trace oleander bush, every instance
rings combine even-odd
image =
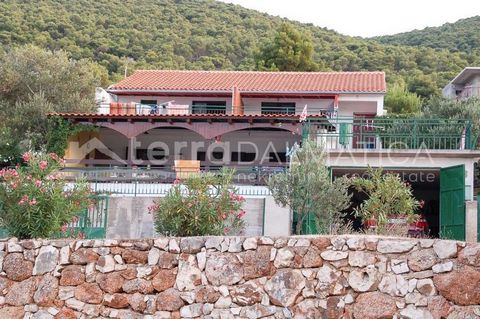
[[[91,205],[91,192],[87,183],[79,180],[74,184],[68,184],[59,173],[63,160],[53,153],[48,154],[27,152],[23,156],[24,165],[18,165],[14,168],[5,168],[0,171],[0,222],[10,235],[21,239],[34,238],[47,238],[56,237],[61,232],[66,233],[67,225],[75,219],[77,214]]]
[[[233,170],[224,169],[217,174],[209,173],[203,173],[193,174],[181,180],[177,179],[165,198],[157,200],[148,210],[154,215],[155,229],[160,234],[168,236],[192,236],[215,235],[239,235],[244,231],[245,223],[243,219],[245,212],[241,207],[245,199],[241,196],[236,194],[236,189],[232,186]]]

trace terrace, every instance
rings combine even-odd
[[[392,154],[415,150],[433,151],[443,153],[474,150],[477,144],[477,137],[473,135],[471,121],[465,120],[402,118],[374,118],[358,117],[348,118],[340,117],[330,118],[331,114],[326,113],[322,116],[308,117],[306,122],[298,124],[299,115],[287,114],[265,115],[254,120],[249,116],[242,117],[225,114],[221,116],[209,117],[209,122],[194,115],[163,116],[159,114],[138,115],[110,114],[107,121],[97,114],[92,121],[89,115],[73,117],[78,121],[84,121],[101,127],[100,134],[115,134],[109,138],[105,137],[104,142],[107,146],[114,141],[119,145],[123,143],[122,150],[129,147],[129,140],[114,129],[117,124],[123,127],[131,127],[140,123],[153,127],[134,137],[148,147],[150,141],[163,141],[173,149],[169,141],[180,140],[193,143],[202,137],[194,132],[192,126],[205,124],[203,128],[197,132],[211,132],[217,123],[229,129],[216,143],[231,143],[231,152],[223,153],[220,159],[212,163],[203,152],[185,151],[182,159],[198,163],[195,171],[214,172],[223,167],[228,167],[236,170],[234,182],[238,185],[264,186],[269,175],[287,170],[289,147],[285,148],[285,140],[289,139],[290,146],[295,142],[300,144],[302,139],[309,135],[324,145],[327,152],[345,153],[358,152],[373,154],[377,152],[391,152]],[[89,167],[67,168],[63,172],[71,179],[82,177],[93,183],[116,184],[107,186],[114,191],[129,192],[137,194],[155,192],[150,185],[172,183],[177,177],[178,172],[176,152],[166,152],[171,155],[162,157],[163,161],[160,165],[146,158],[137,158],[138,154],[147,154],[142,147],[141,152],[133,150],[128,157],[121,160],[96,156],[83,159],[79,162]],[[272,152],[268,153],[265,144],[258,144],[256,154],[237,152],[239,142],[244,140],[255,143],[269,140],[283,148],[277,149],[272,161]],[[212,143],[211,138],[204,137],[208,143]],[[262,154],[267,154],[268,159],[262,158]],[[201,152],[203,157],[198,157]]]

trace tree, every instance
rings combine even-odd
[[[423,107],[423,117],[434,119],[442,118],[440,119],[461,120],[469,120],[472,125],[472,132],[474,137],[478,137],[480,133],[480,98],[471,98],[463,100],[448,99],[440,97],[433,97],[426,102]]]
[[[308,34],[300,32],[290,24],[284,22],[279,28],[272,42],[268,43],[262,48],[257,60],[257,65],[259,69],[278,71],[314,71],[318,69],[318,67],[313,58],[314,51],[311,38]]]
[[[292,156],[290,167],[286,172],[273,175],[268,181],[268,186],[276,202],[283,206],[288,206],[298,215],[298,220],[295,232],[297,235],[301,234],[303,224],[309,214],[312,214],[315,218],[317,229],[320,233],[329,233],[334,223],[337,222],[341,211],[347,208],[350,204],[350,196],[348,192],[349,180],[343,177],[331,180],[330,173],[326,165],[326,154],[322,146],[318,146],[316,142],[308,140],[304,142],[303,146]]]
[[[39,149],[46,144],[47,128],[47,114],[51,112],[89,112],[95,109],[94,99],[95,87],[106,83],[107,75],[106,70],[87,60],[73,61],[64,51],[47,51],[31,45],[10,49],[0,54],[0,103],[2,107],[0,111],[0,116],[8,121],[4,122],[9,131],[21,141],[27,141],[32,149]]]
[[[395,83],[388,91],[385,97],[385,106],[389,112],[397,114],[411,114],[418,113],[420,110],[422,102],[420,98],[414,93],[410,92],[406,89],[404,84],[399,83]]]

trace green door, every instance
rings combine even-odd
[[[446,239],[465,240],[465,165],[459,165],[440,169],[440,237]]]

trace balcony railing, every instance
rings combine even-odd
[[[61,173],[66,180],[73,181],[80,179],[86,180],[91,183],[117,183],[121,185],[132,183],[136,183],[146,188],[151,188],[146,185],[155,184],[172,184],[178,176],[173,168],[150,168],[134,167],[136,168],[115,166],[107,168],[100,167],[80,168],[66,168],[62,169]],[[233,181],[236,185],[265,185],[267,180],[270,175],[286,171],[286,165],[274,166],[237,166],[225,165],[235,170]],[[218,172],[221,167],[216,166],[214,167],[201,167],[200,172]],[[137,189],[136,192],[141,192],[141,189]]]
[[[328,150],[356,149],[419,149],[442,150],[458,150],[475,149],[477,142],[473,136],[471,123],[467,120],[423,119],[359,118],[334,118],[315,123],[310,129],[312,134],[316,134],[317,140],[322,142]]]
[[[155,105],[135,103],[117,103],[103,104],[97,107],[97,112],[101,114],[128,115],[180,115],[203,114],[231,114],[232,106],[218,105],[190,105],[168,104],[163,104]],[[279,115],[300,115],[302,111],[294,107],[279,108],[275,107],[247,106],[243,106],[244,114],[253,115],[257,115],[261,114],[268,115],[274,114]],[[317,115],[330,113],[332,110],[312,106],[308,110],[308,115]]]

